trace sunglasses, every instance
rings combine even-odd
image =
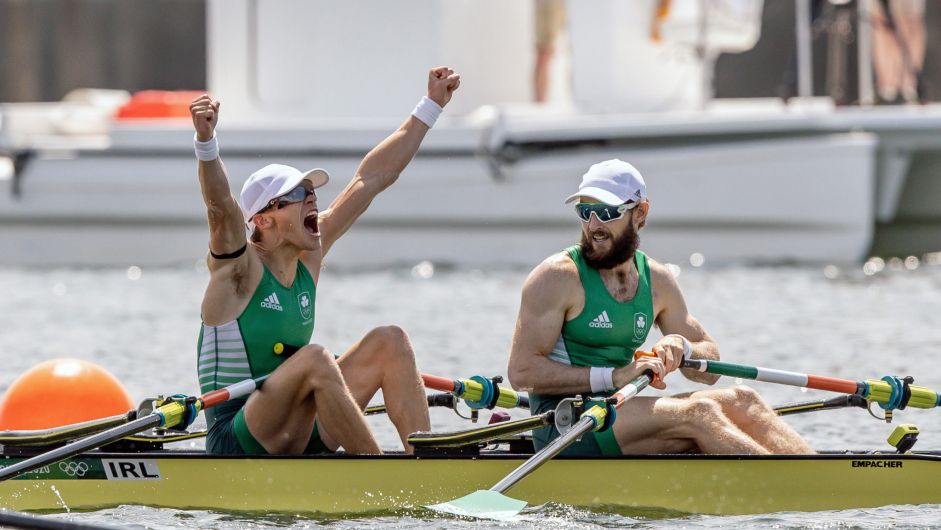
[[[304,182],[283,195],[279,197],[272,199],[262,211],[266,211],[272,209],[280,209],[292,204],[304,201],[309,196],[316,195],[315,191],[309,183]]]
[[[590,203],[580,202],[575,205],[575,209],[578,216],[583,222],[589,222],[592,214],[596,216],[599,221],[606,223],[620,219],[624,216],[626,212],[637,206],[638,202],[619,204],[621,205],[610,205],[602,203]]]

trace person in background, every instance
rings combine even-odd
[[[893,104],[898,103],[916,103],[925,98],[922,76],[922,71],[926,49],[925,8],[925,0],[876,0],[869,3],[872,8],[871,21],[873,28],[873,61],[875,73],[877,94],[881,103]]]
[[[533,75],[534,101],[538,103],[545,103],[548,99],[550,68],[552,59],[555,52],[556,42],[559,34],[565,24],[565,0],[535,0],[535,51],[536,55]]]

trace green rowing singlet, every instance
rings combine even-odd
[[[580,314],[563,324],[561,335],[549,355],[550,360],[573,366],[588,367],[622,367],[632,362],[634,353],[645,341],[654,321],[652,294],[647,256],[639,250],[635,252],[634,261],[638,274],[638,285],[634,298],[625,302],[620,302],[613,297],[605,286],[599,272],[585,264],[580,247],[576,245],[566,249],[567,256],[576,264],[585,296],[585,305]],[[588,453],[621,454],[610,430],[585,436],[580,443],[572,446],[564,454],[584,454]],[[554,409],[561,399],[572,396],[530,394],[531,411],[535,415]],[[538,449],[558,435],[553,425],[534,430],[534,442]]]
[[[246,308],[237,319],[219,326],[202,324],[198,343],[198,373],[201,392],[205,393],[247,379],[269,374],[284,362],[285,357],[274,353],[275,343],[297,346],[309,344],[314,328],[316,286],[306,266],[298,260],[294,283],[289,288],[281,285],[267,267]],[[212,453],[216,440],[217,422],[226,424],[243,407],[247,397],[227,402],[206,410],[208,428],[207,447]]]

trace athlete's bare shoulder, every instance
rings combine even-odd
[[[682,308],[685,312],[685,302],[678,282],[673,272],[670,267],[648,257],[648,266],[650,273],[651,290],[652,292],[655,312],[658,316],[661,311],[671,308]]]
[[[541,262],[530,274],[530,279],[535,278],[552,282],[563,282],[578,281],[578,270],[576,265],[568,255],[567,253],[563,251],[552,255]]]
[[[647,260],[652,287],[655,291],[665,289],[675,289],[678,285],[673,271],[666,265],[648,256]]]
[[[576,265],[563,251],[547,258],[533,269],[526,280],[523,290],[524,303],[528,301],[538,304],[560,305],[566,302],[571,302],[573,296],[577,294],[580,287],[579,273]]]
[[[243,256],[226,263],[217,263],[211,269],[209,283],[205,292],[202,304],[202,313],[203,319],[207,324],[218,325],[235,319],[241,314],[253,295],[254,291],[261,279],[264,265],[250,242]],[[209,260],[223,261],[209,256]]]

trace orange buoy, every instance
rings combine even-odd
[[[93,363],[76,359],[54,359],[40,364],[30,369],[15,380],[0,401],[0,430],[25,430],[50,428],[125,413],[135,407],[123,385],[109,372]]]

